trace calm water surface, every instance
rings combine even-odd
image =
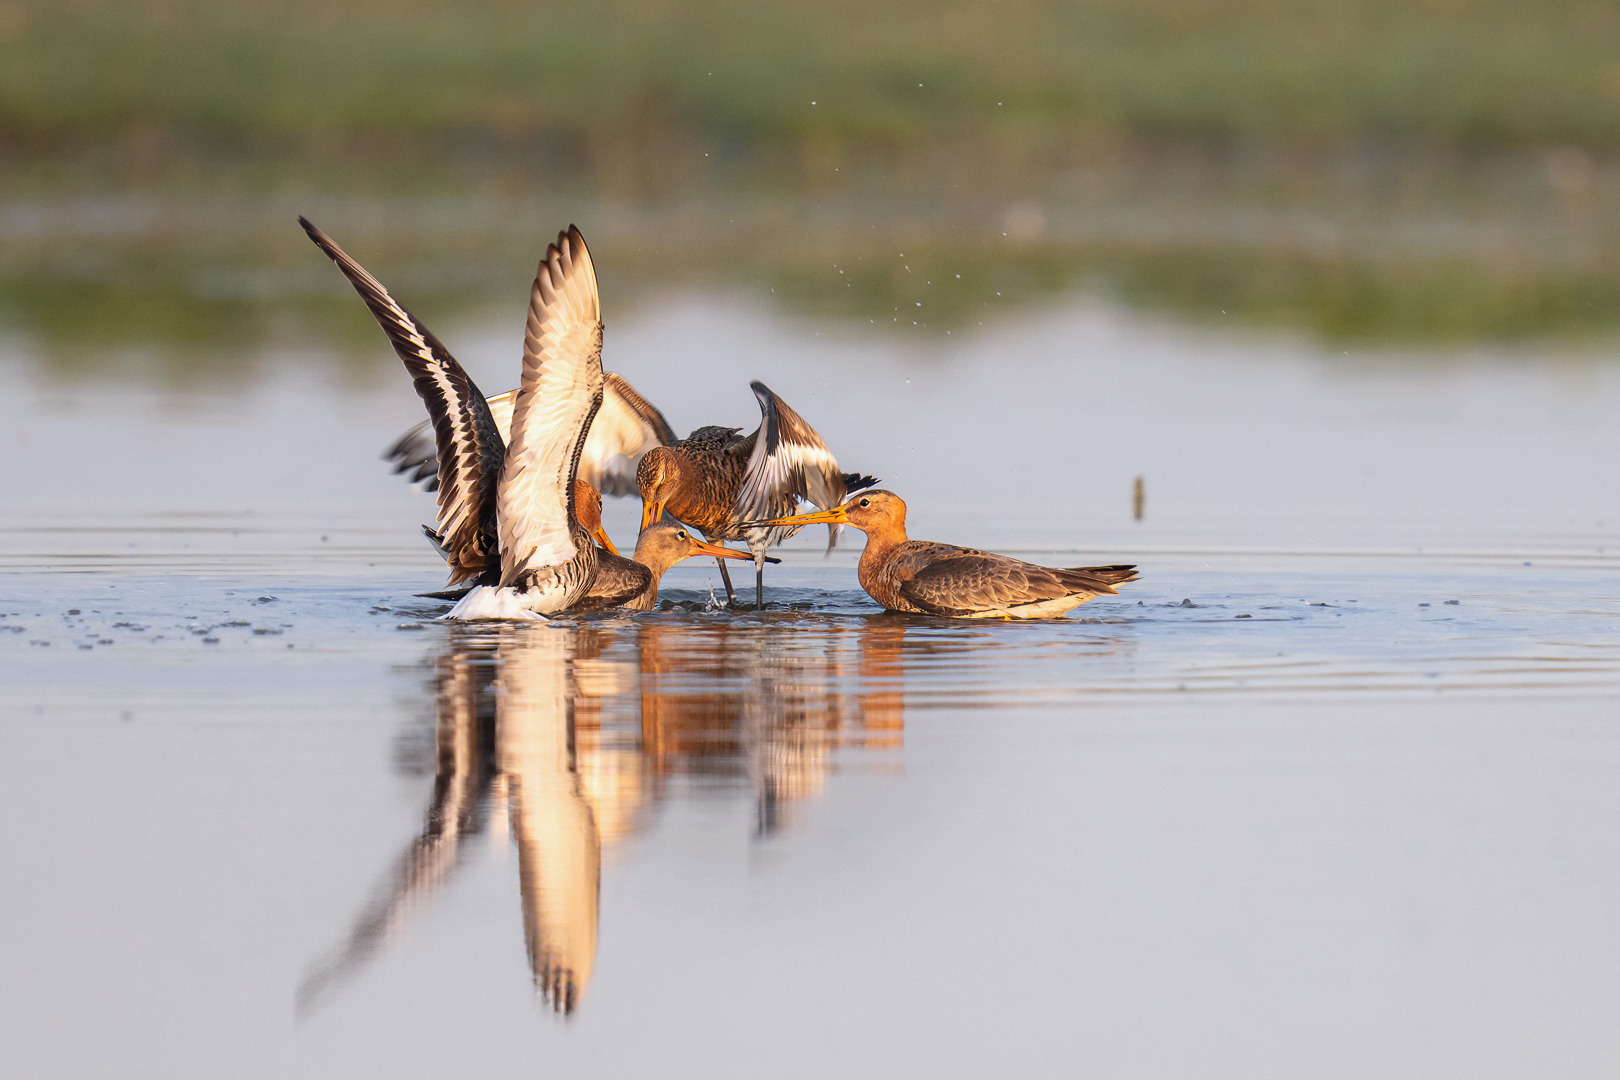
[[[1057,622],[993,625],[883,615],[855,585],[856,534],[828,559],[819,533],[796,540],[769,574],[765,613],[718,610],[713,568],[689,563],[666,578],[674,610],[481,629],[438,624],[440,570],[415,531],[431,500],[387,475],[376,454],[421,409],[378,337],[373,376],[336,375],[320,350],[256,354],[251,376],[216,391],[46,377],[23,340],[0,352],[0,430],[9,460],[0,530],[0,820],[9,872],[0,908],[8,1055],[28,1076],[427,1076],[500,1067],[556,1075],[1502,1076],[1608,1074],[1619,1064],[1620,905],[1620,537],[1620,363],[1604,349],[1372,355],[1166,325],[1081,300],[924,348],[777,317],[724,296],[692,295],[608,313],[607,360],[663,408],[676,427],[755,423],[746,379],[761,377],[823,432],[846,467],[873,472],[910,501],[912,533],[1064,562],[1135,560],[1142,580]],[[515,374],[520,324],[437,328],[491,393]],[[610,504],[608,528],[627,541],[637,508]],[[1147,478],[1147,518],[1130,520],[1134,476]]]

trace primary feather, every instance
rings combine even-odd
[[[576,474],[605,495],[621,496],[637,494],[636,468],[645,453],[654,447],[672,445],[678,440],[663,414],[616,372],[604,372],[602,405],[590,427]],[[396,473],[408,473],[410,482],[426,481],[424,491],[437,489],[439,467],[434,433],[428,421],[405,432],[382,456],[394,464]],[[517,391],[512,390],[486,400],[504,447],[508,440]]]
[[[592,548],[579,526],[573,500],[573,481],[586,433],[602,399],[601,347],[603,330],[594,271],[582,237],[572,226],[548,251],[535,279],[525,336],[523,372],[513,412],[511,436],[497,493],[497,521],[500,544],[502,586],[513,586],[525,571],[568,563]],[[580,583],[580,594],[589,584],[588,579]]]
[[[502,469],[505,445],[484,396],[448,350],[371,275],[311,222],[301,216],[298,220],[309,236],[346,276],[376,318],[413,379],[414,386],[429,411],[430,420],[412,433],[432,431],[438,495],[438,535],[451,569],[450,586],[481,576],[496,549],[496,480]]]

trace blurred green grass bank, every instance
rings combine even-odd
[[[1394,0],[1092,0],[1088,2],[557,3],[394,0],[0,0],[0,330],[27,335],[61,366],[94,366],[143,343],[209,350],[307,334],[340,295],[307,255],[290,215],[306,211],[358,248],[386,280],[410,283],[424,315],[491,301],[493,284],[524,275],[541,242],[570,219],[584,226],[626,295],[667,287],[740,288],[790,310],[908,334],[942,334],[1003,309],[1086,291],[1187,319],[1286,326],[1334,339],[1400,343],[1612,335],[1620,316],[1620,3]]]

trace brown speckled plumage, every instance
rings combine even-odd
[[[877,483],[872,478],[842,473],[834,456],[815,431],[761,382],[750,383],[763,413],[760,427],[745,437],[738,428],[707,426],[671,446],[649,449],[638,466],[637,483],[644,502],[644,527],[666,512],[712,539],[746,541],[756,560],[756,606],[762,602],[762,569],[765,550],[795,534],[801,526],[759,525],[763,520],[791,514],[802,498],[826,510],[836,506],[850,489]]]
[[[687,438],[667,447],[655,448],[643,457],[638,469],[638,479],[645,499],[648,493],[659,491],[659,480],[674,477],[665,506],[670,515],[711,538],[730,540],[742,538],[736,529],[735,502],[758,432],[742,437],[738,428],[707,426],[694,430]],[[797,499],[791,499],[782,513],[797,507]]]

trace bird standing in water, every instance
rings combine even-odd
[[[593,265],[580,232],[572,226],[549,247],[532,286],[521,381],[512,412],[510,445],[500,436],[486,399],[451,354],[367,272],[305,218],[299,223],[353,284],[390,339],[428,409],[434,430],[438,468],[438,528],[452,573],[450,584],[477,582],[446,617],[453,619],[534,618],[566,609],[587,593],[596,572],[598,553],[578,515],[573,484],[586,436],[603,400],[600,305]]]
[[[803,526],[758,523],[793,511],[802,498],[826,510],[836,507],[849,492],[877,484],[870,476],[842,473],[833,454],[815,431],[760,381],[750,383],[762,411],[761,426],[745,437],[738,428],[707,426],[695,430],[684,440],[646,451],[636,473],[643,504],[643,529],[666,513],[712,540],[744,540],[748,545],[756,563],[756,609],[763,608],[763,570],[766,549],[794,535]],[[725,565],[720,564],[729,602],[735,603],[735,594]],[[830,530],[829,546],[836,537],[836,528]]]
[[[814,523],[848,524],[867,533],[867,542],[859,564],[858,577],[863,590],[890,611],[970,618],[1055,618],[1098,595],[1118,593],[1114,586],[1136,579],[1135,566],[1122,564],[1071,568],[1049,568],[984,551],[935,542],[909,540],[905,529],[906,505],[901,498],[886,490],[868,490],[829,510],[746,524],[754,528],[800,527]]]
[[[873,477],[839,473],[836,460],[816,432],[760,382],[751,383],[763,413],[760,429],[744,437],[737,428],[707,426],[696,430],[685,440],[678,440],[663,414],[616,373],[605,374],[603,405],[590,429],[580,461],[579,476],[606,495],[642,494],[644,529],[664,512],[713,539],[748,540],[756,559],[756,606],[762,606],[762,572],[765,549],[794,534],[797,529],[776,530],[750,538],[732,527],[742,518],[784,515],[797,508],[800,497],[824,508],[837,505],[847,493],[877,484]],[[435,443],[425,423],[404,434],[383,456],[414,481],[426,479],[425,489],[434,490],[439,467]],[[506,440],[516,390],[487,400],[499,437]],[[717,559],[730,603],[737,600],[723,559]],[[765,435],[765,450],[758,449],[762,431]],[[652,465],[639,468],[650,456]]]

